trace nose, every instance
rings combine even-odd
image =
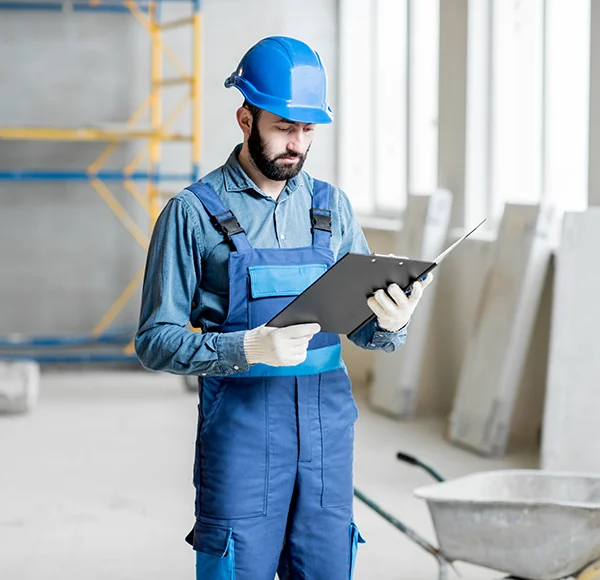
[[[287,149],[287,153],[289,154],[293,154],[298,156],[302,155],[302,151],[298,145],[293,143],[288,143]]]
[[[287,146],[287,150],[302,155],[306,150],[308,145],[309,137],[302,130],[298,130],[293,132],[290,136]]]
[[[302,152],[302,146],[301,139],[297,137],[293,138],[291,138],[288,142],[287,146],[287,150],[294,153],[301,154]]]

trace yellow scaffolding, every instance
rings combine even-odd
[[[159,190],[160,181],[186,180],[190,182],[199,178],[201,153],[201,47],[202,25],[200,0],[170,0],[191,3],[192,12],[190,17],[164,22],[160,18],[161,5],[169,0],[71,0],[71,2],[0,2],[0,9],[51,9],[68,4],[71,10],[93,10],[130,13],[150,36],[151,80],[149,93],[124,126],[69,128],[27,127],[0,127],[0,140],[66,141],[107,142],[106,149],[82,172],[48,171],[0,171],[0,180],[70,180],[87,181],[142,248],[147,250],[150,233],[142,230],[111,191],[106,182],[113,181],[121,182],[125,189],[150,217],[150,231],[161,209],[161,199],[166,195]],[[131,280],[91,331],[91,337],[81,337],[81,344],[93,343],[95,338],[102,338],[138,288],[143,278],[143,266]],[[189,142],[191,146],[191,173],[183,175],[160,173],[160,162],[163,142]],[[164,31],[192,27],[192,71],[186,70],[175,53],[164,41]],[[104,170],[104,166],[121,143],[134,140],[147,141],[121,172]],[[163,92],[166,88],[181,85],[190,87],[169,114],[163,115]],[[191,134],[171,133],[170,127],[188,105],[191,105]],[[129,340],[118,357],[102,356],[98,360],[122,360],[133,358],[133,341]],[[163,62],[166,56],[180,76],[164,77]],[[39,346],[39,340],[21,341],[18,346]],[[50,357],[40,359],[72,362],[70,357]],[[148,128],[140,128],[140,122],[148,114],[150,123]],[[60,346],[61,338],[46,340],[54,346]],[[9,343],[14,346],[14,341],[3,341],[0,337],[0,348]],[[146,160],[147,172],[138,169]],[[87,355],[80,360],[94,360]],[[72,346],[72,340],[64,343]],[[145,188],[138,187],[141,181]]]

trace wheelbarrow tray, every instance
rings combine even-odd
[[[441,550],[448,559],[462,561],[494,569],[521,578],[532,580],[556,580],[576,574],[588,564],[600,557],[600,477],[587,474],[561,473],[536,470],[500,470],[470,475],[417,489],[415,495],[427,501]]]

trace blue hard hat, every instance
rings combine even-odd
[[[303,42],[289,37],[274,36],[263,39],[249,49],[240,62],[236,70],[225,81],[225,88],[235,86],[252,105],[292,121],[307,123],[330,123],[333,119],[333,113],[326,101],[326,72],[319,55]]]

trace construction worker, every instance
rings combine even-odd
[[[362,540],[353,520],[353,434],[357,413],[337,334],[323,333],[316,322],[275,329],[264,324],[347,252],[370,253],[347,197],[340,189],[311,177],[302,169],[318,124],[330,123],[334,117],[326,99],[326,72],[319,55],[303,42],[286,36],[262,39],[246,53],[224,86],[237,88],[246,99],[235,115],[245,140],[231,154],[227,162],[171,199],[157,220],[149,249],[136,351],[143,365],[150,369],[199,376],[199,413],[194,474],[196,493],[195,524],[187,539],[196,551],[197,580],[264,580],[302,578],[313,580],[346,580],[352,577],[357,546]],[[393,352],[405,342],[406,326],[430,279],[416,283],[409,298],[395,285],[367,300],[377,317],[350,338],[359,347]],[[189,321],[203,332],[192,332],[185,327]]]

